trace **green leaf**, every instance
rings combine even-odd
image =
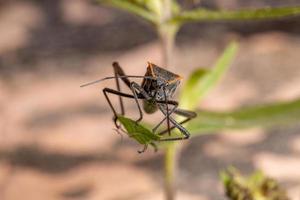
[[[248,20],[263,19],[267,19],[285,17],[299,15],[300,13],[300,6],[295,6],[297,7],[285,7],[271,8],[249,9],[245,9],[233,11],[227,10],[221,10],[217,11],[204,9],[198,9],[187,11],[182,12],[176,16],[175,16],[169,21],[172,22],[180,22],[203,21],[214,21],[237,20]]]
[[[300,99],[298,99],[293,101],[281,103],[277,103],[266,105],[261,105],[238,109],[230,112],[216,112],[205,110],[201,110],[197,111],[198,116],[189,123],[187,127],[191,134],[195,135],[211,133],[216,133],[216,131],[227,129],[241,129],[255,127],[273,127],[286,125],[299,124],[300,118]]]
[[[143,18],[148,21],[152,23],[156,23],[156,16],[148,10],[146,8],[143,2],[145,1],[138,1],[120,0],[97,0],[97,2],[105,4],[111,6],[127,11]]]
[[[160,140],[160,136],[153,133],[148,129],[144,127],[138,123],[133,120],[120,115],[118,117],[119,122],[123,125],[127,132],[128,136],[134,139],[141,144],[150,144],[153,142],[158,141]]]
[[[197,90],[197,86],[199,87],[201,80],[203,80],[204,76],[206,76],[211,72],[208,70],[203,68],[199,68],[192,73],[183,87],[180,96],[180,107],[184,109],[190,109],[194,107],[194,106],[198,101],[200,97],[199,92],[199,90]]]
[[[228,46],[224,51],[220,58],[217,61],[213,68],[210,70],[199,69],[192,73],[184,87],[180,96],[180,100],[181,104],[180,107],[186,109],[194,109],[204,95],[214,86],[215,86],[218,81],[227,70],[231,63],[236,53],[238,47],[237,43],[233,42],[228,45]]]

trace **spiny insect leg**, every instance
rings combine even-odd
[[[197,114],[195,112],[187,110],[180,109],[176,108],[174,111],[175,114],[188,118],[183,120],[184,121],[179,122],[180,125],[181,123],[181,125],[189,121],[197,116]],[[158,134],[161,135],[162,135],[168,132],[168,130],[167,129],[162,131]],[[169,129],[172,130],[177,127],[175,126],[173,126]]]

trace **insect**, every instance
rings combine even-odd
[[[148,62],[147,70],[144,76],[126,75],[123,70],[117,62],[113,62],[114,73],[114,77],[108,77],[85,84],[80,87],[82,87],[100,82],[101,81],[109,79],[115,79],[117,90],[109,88],[104,88],[103,93],[114,115],[113,120],[117,129],[122,127],[117,123],[119,115],[113,105],[108,95],[111,94],[119,96],[121,115],[124,116],[125,112],[123,98],[130,98],[135,100],[139,113],[139,118],[134,122],[139,123],[143,118],[143,112],[139,100],[142,100],[143,104],[143,109],[148,115],[160,110],[165,117],[151,130],[154,134],[162,124],[163,122],[167,121],[167,128],[156,134],[161,135],[168,133],[170,137],[163,137],[159,138],[159,141],[172,141],[188,139],[190,135],[189,132],[181,125],[196,117],[196,113],[188,110],[178,109],[178,101],[171,100],[179,84],[182,77],[158,66],[152,63]],[[128,94],[121,91],[120,86],[120,78],[129,89],[130,89],[132,93]],[[178,123],[171,115],[173,113],[187,118]],[[171,132],[175,127],[181,132],[182,136],[177,136],[171,137]],[[128,78],[143,78],[141,85],[133,81]],[[142,152],[146,150],[148,144],[144,144],[144,148]]]

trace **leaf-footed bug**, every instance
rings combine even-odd
[[[139,112],[139,117],[136,121],[138,124],[143,118],[143,112],[140,104],[138,100],[143,100],[143,109],[146,113],[151,114],[159,110],[163,113],[164,117],[152,130],[154,134],[165,120],[167,120],[167,129],[159,132],[158,135],[162,135],[168,132],[170,137],[164,137],[159,139],[159,141],[172,141],[188,139],[191,134],[181,125],[196,117],[196,112],[185,110],[178,108],[178,102],[170,99],[172,98],[182,78],[180,76],[149,62],[146,72],[144,76],[126,75],[123,70],[117,62],[113,62],[114,77],[106,77],[80,86],[83,87],[109,79],[115,79],[116,81],[117,90],[109,88],[104,88],[103,91],[105,97],[114,115],[114,122],[117,129],[122,128],[118,124],[118,114],[107,94],[113,94],[119,96],[119,99],[121,111],[121,115],[125,115],[124,103],[122,97],[134,99]],[[129,94],[121,92],[119,79],[121,79],[132,92],[132,94]],[[182,134],[182,136],[171,137],[171,131],[176,127]],[[177,122],[171,115],[172,113],[185,117],[184,121]],[[130,78],[143,78],[141,85],[129,79]],[[144,144],[145,146],[142,152],[146,150],[148,144]],[[173,105],[173,108],[168,107]]]

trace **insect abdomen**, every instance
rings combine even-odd
[[[158,108],[157,107],[156,103],[154,101],[150,101],[144,100],[143,103],[143,108],[146,113],[151,114],[157,111]]]

